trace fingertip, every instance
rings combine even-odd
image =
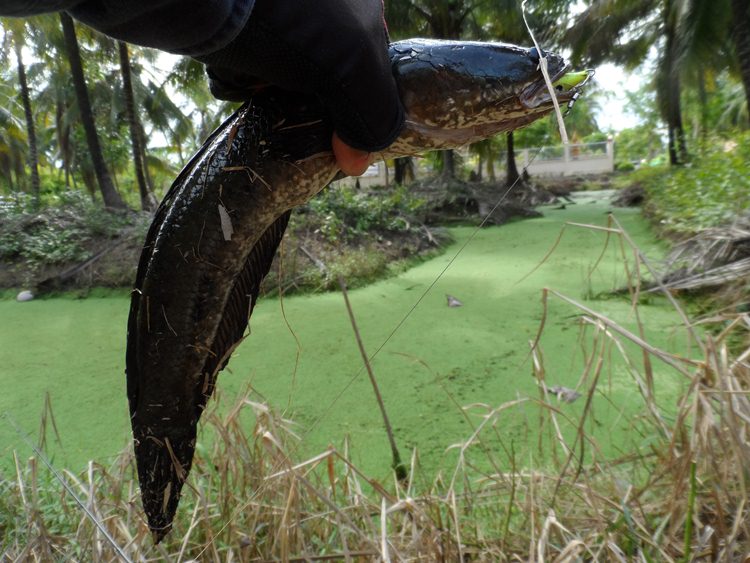
[[[371,153],[353,148],[348,145],[334,132],[332,139],[332,149],[338,165],[342,172],[349,176],[360,176],[366,171],[370,164]]]

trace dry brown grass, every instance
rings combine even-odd
[[[93,463],[83,475],[63,474],[70,491],[41,470],[38,457],[16,461],[16,477],[0,483],[0,527],[3,537],[0,561],[84,560],[115,561],[122,558],[93,521],[97,520],[131,561],[467,561],[744,561],[750,553],[750,522],[747,491],[750,463],[750,348],[738,350],[728,344],[747,340],[750,318],[745,314],[715,317],[713,330],[696,331],[681,310],[686,338],[692,339],[692,358],[677,357],[646,342],[642,330],[631,331],[564,294],[548,290],[543,300],[560,299],[578,311],[582,331],[570,347],[587,351],[579,387],[584,408],[575,416],[564,410],[547,389],[541,340],[530,343],[530,364],[539,384],[539,396],[497,405],[471,405],[465,408],[472,433],[457,447],[459,460],[451,474],[427,475],[413,451],[407,481],[379,483],[352,464],[346,450],[329,449],[306,461],[298,459],[293,426],[247,392],[225,416],[214,406],[205,419],[215,435],[209,452],[199,449],[173,532],[157,547],[152,542],[140,508],[132,454],[127,452],[109,469]],[[612,459],[602,456],[600,444],[587,432],[592,403],[606,399],[607,387],[601,381],[613,354],[625,358],[632,384],[640,390],[642,418],[652,437],[649,445]],[[549,464],[536,468],[515,457],[512,442],[500,452],[489,446],[502,436],[502,419],[531,404],[536,405],[541,431],[549,436]],[[653,364],[664,363],[688,384],[676,407],[665,413],[653,398]],[[630,273],[633,308],[637,312],[639,270],[650,267],[615,222],[604,232],[618,243]],[[249,432],[240,422],[241,412],[252,409],[256,425]],[[484,461],[481,468],[466,453],[480,453]],[[640,349],[635,358],[625,350],[634,344]],[[74,492],[91,515],[75,502]]]
[[[690,290],[723,287],[738,281],[743,285],[750,274],[750,214],[744,213],[728,225],[706,229],[691,237],[676,244],[666,261],[663,278],[667,287],[671,289]]]

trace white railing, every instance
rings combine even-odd
[[[556,176],[579,175],[609,173],[614,171],[614,161],[613,140],[598,142],[584,143],[523,149],[516,151],[516,163],[519,170],[528,167],[529,174],[533,176]],[[363,176],[359,177],[359,185],[364,188],[381,185],[385,185],[392,176],[388,176],[384,162],[380,161],[370,166]],[[347,178],[340,181],[340,185],[354,186],[357,178]],[[500,172],[504,169],[504,160],[496,163]]]
[[[357,178],[351,177],[347,177],[338,181],[334,185],[354,187],[358,180],[360,187],[365,188],[376,186],[384,186],[388,183],[389,177],[386,168],[386,164],[382,161],[377,161],[369,166],[363,175]]]
[[[612,140],[602,141],[603,142],[585,143],[573,143],[566,145],[523,149],[516,151],[517,167],[521,168],[528,167],[529,175],[546,176],[555,176],[578,175],[605,173],[614,171],[614,153]]]

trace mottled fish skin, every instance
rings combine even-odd
[[[195,443],[197,422],[215,383],[216,376],[241,336],[288,219],[288,210],[304,198],[300,187],[311,181],[322,188],[336,173],[332,155],[311,159],[302,167],[297,162],[317,152],[322,139],[331,139],[331,125],[317,117],[323,114],[316,102],[307,106],[281,93],[268,93],[260,104],[246,105],[231,117],[177,180],[157,212],[142,255],[132,300],[128,331],[127,369],[128,391],[137,465],[144,507],[151,527],[158,540],[169,530],[182,484],[190,469]],[[224,207],[234,229],[230,240],[225,240],[218,206]]]
[[[126,362],[127,384],[136,459],[144,509],[157,542],[169,531],[193,457],[198,421],[215,384],[217,375],[242,337],[263,279],[267,273],[293,207],[307,202],[339,173],[331,151],[332,125],[318,101],[268,88],[239,109],[217,129],[179,175],[158,209],[143,249],[130,308]],[[452,148],[525,125],[552,111],[552,104],[545,94],[536,51],[498,44],[411,40],[393,44],[390,50],[394,74],[407,115],[406,127],[396,142],[381,155],[385,158],[415,154],[434,148]],[[565,62],[557,55],[548,55],[550,74],[558,77],[565,69]],[[557,96],[562,103],[573,97],[571,91]],[[233,232],[229,235],[227,215]]]

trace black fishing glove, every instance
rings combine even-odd
[[[231,43],[216,52],[195,58],[207,65],[213,94],[219,99],[245,101],[260,85],[269,83],[288,90],[317,95],[333,118],[335,131],[344,142],[354,148],[370,152],[385,149],[396,139],[403,125],[404,115],[392,74],[387,49],[388,38],[384,20],[382,0],[256,0],[247,25]]]

